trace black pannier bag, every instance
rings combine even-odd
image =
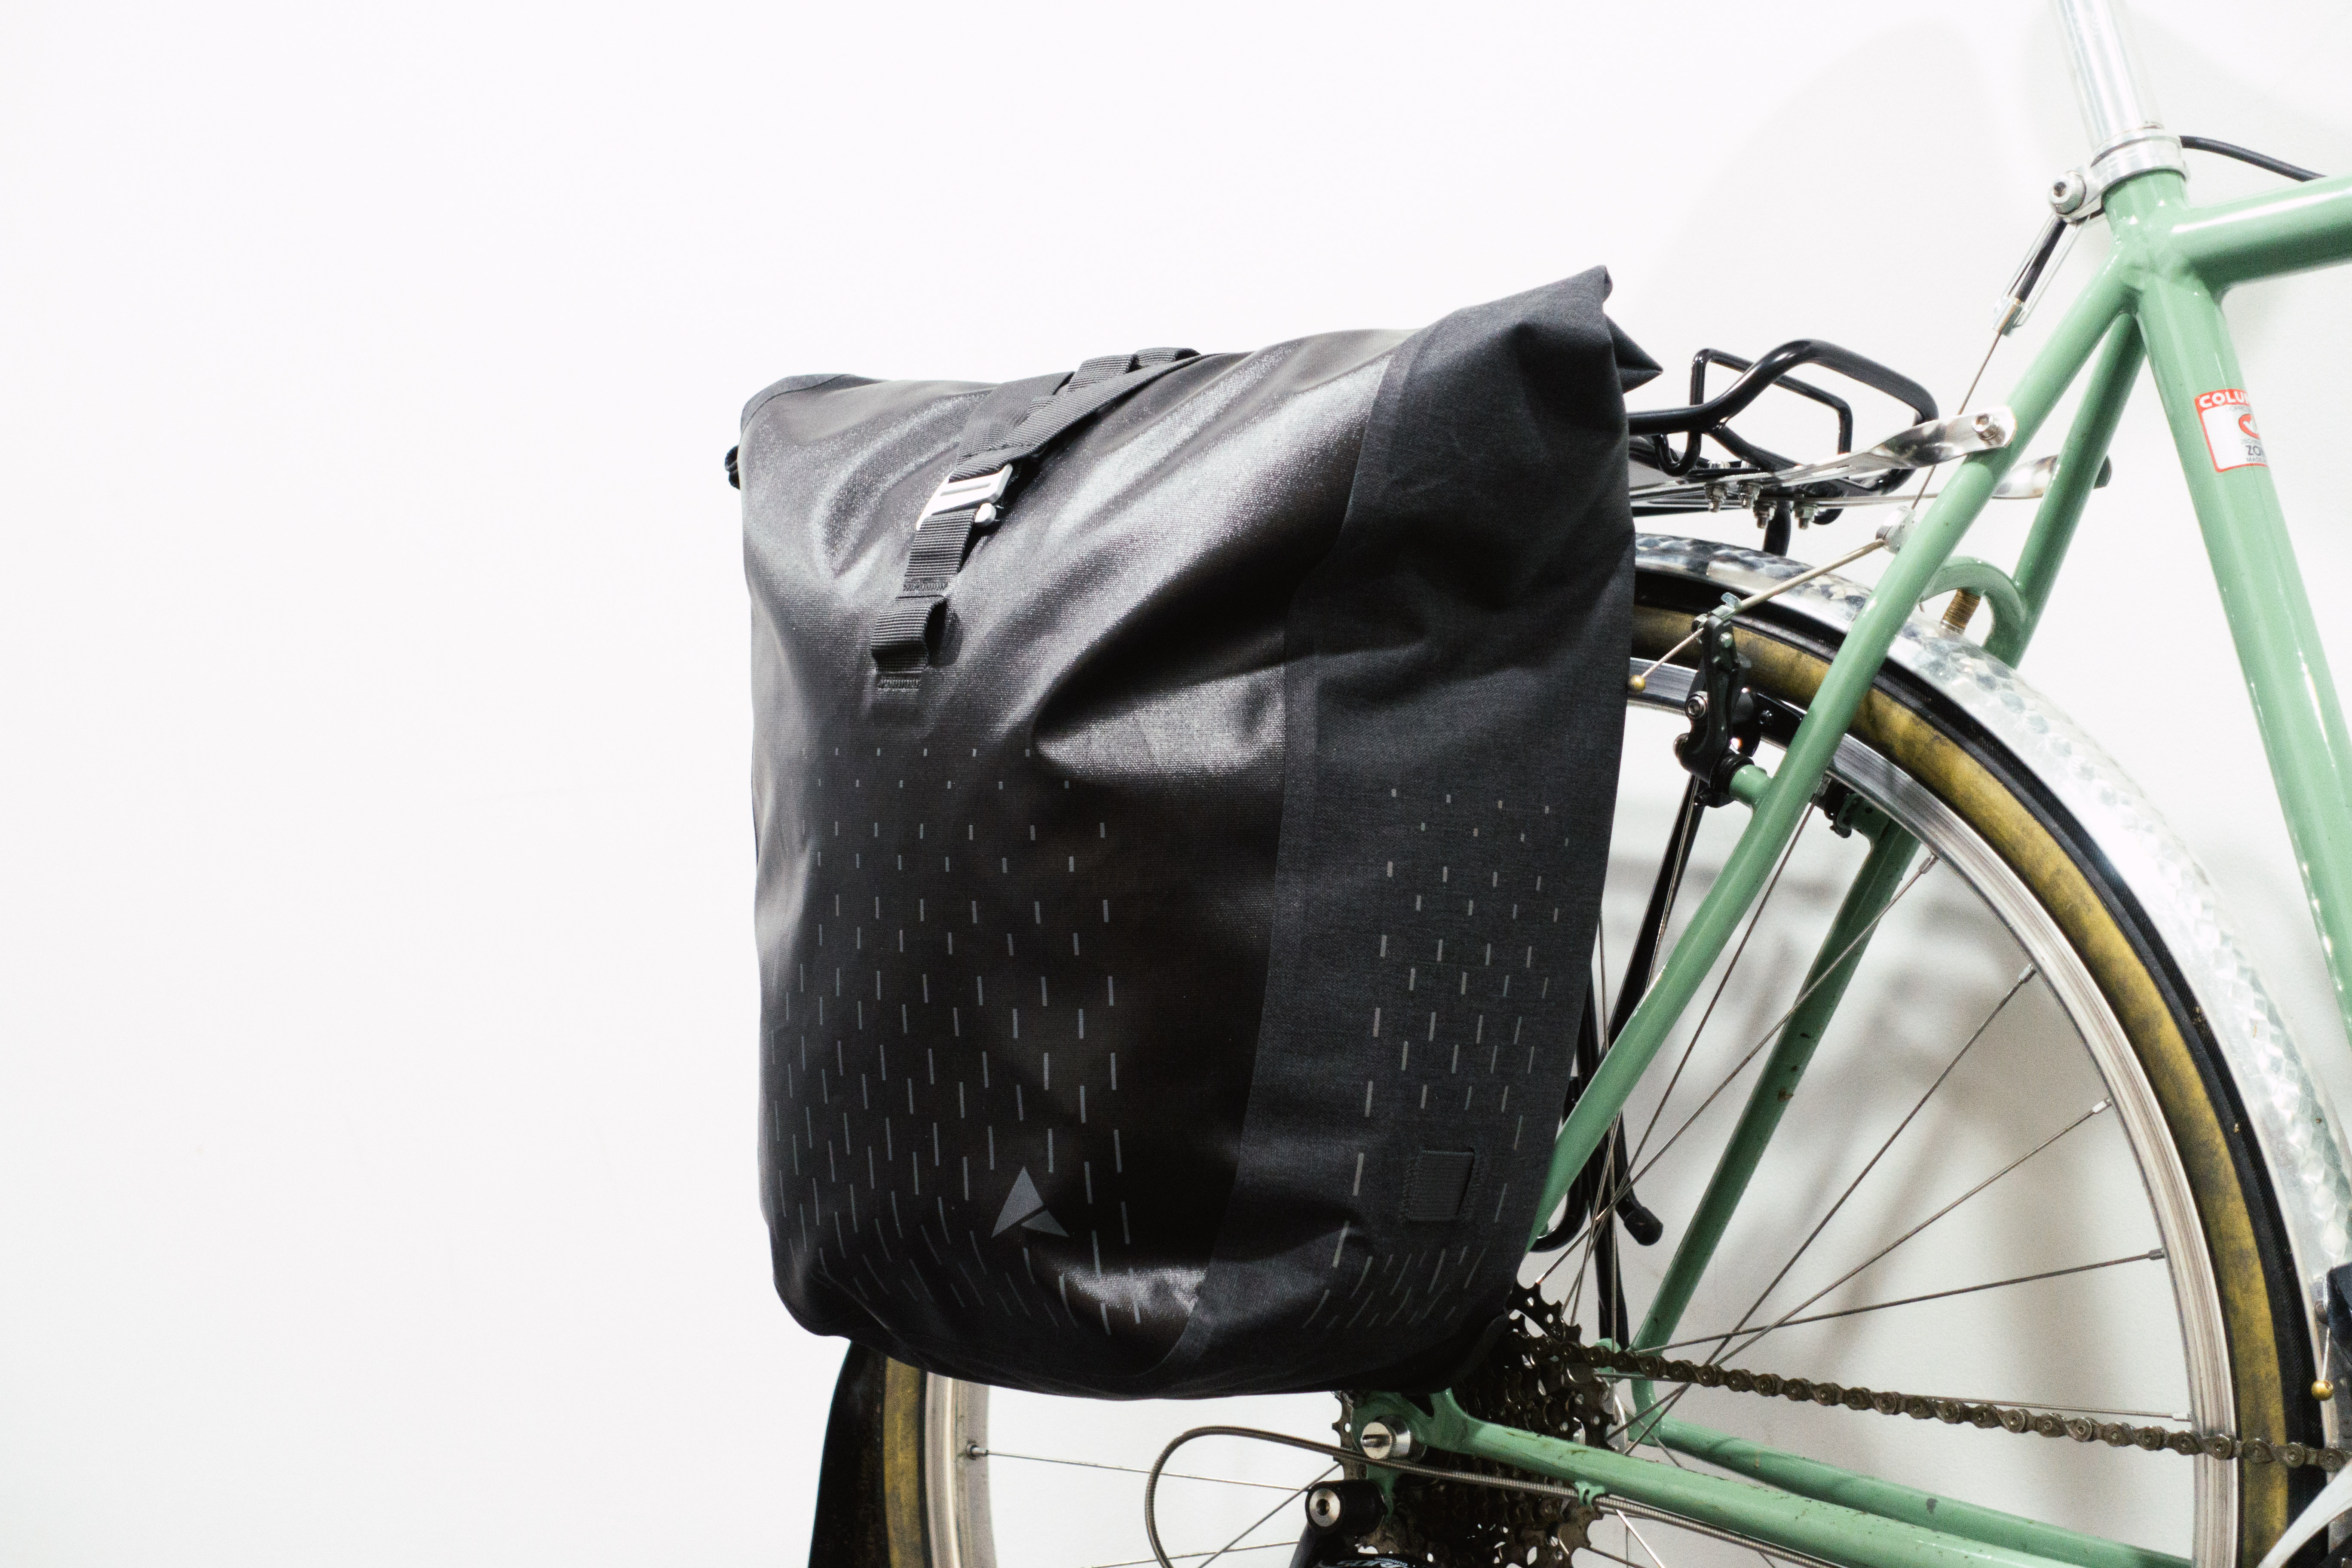
[[[1606,319],[1599,268],[1423,329],[1319,334],[1245,354],[1149,351],[1003,386],[807,375],[776,384],[746,407],[739,450],[753,626],[757,936],[762,979],[764,1203],[779,1291],[800,1321],[944,1375],[1051,1392],[1125,1398],[1444,1384],[1476,1352],[1516,1282],[1584,1011],[1622,739],[1633,564],[1622,392],[1656,370]]]

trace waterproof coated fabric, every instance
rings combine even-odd
[[[1339,332],[1158,368],[1029,463],[952,583],[927,668],[892,677],[869,644],[901,589],[917,517],[958,459],[1055,390],[1062,374],[1005,387],[817,375],[777,384],[746,408],[740,457],[753,622],[757,931],[763,990],[763,1186],[779,1291],[800,1321],[945,1375],[1059,1393],[1137,1397],[1443,1384],[1475,1354],[1515,1284],[1584,1007],[1620,752],[1633,571],[1622,393],[1656,369],[1606,321],[1599,269],[1412,332]]]

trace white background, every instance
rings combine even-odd
[[[2083,151],[2050,20],[2035,5],[866,6],[19,5],[0,13],[0,1560],[22,1564],[798,1563],[837,1346],[802,1335],[772,1296],[756,1199],[744,605],[724,451],[744,396],[796,371],[1009,378],[1154,342],[1232,349],[1326,328],[1404,325],[1605,261],[1620,321],[1664,363],[1815,334],[1882,356],[1956,400],[2054,173]],[[2105,738],[2204,858],[2341,1100],[2352,1072],[2166,437],[2147,403],[2134,408],[2028,674]],[[2147,5],[2141,44],[2171,122],[2331,170],[2352,169],[2340,5]],[[2352,416],[2352,276],[2252,289],[2231,305],[2253,396],[2339,670],[2352,671],[2340,431]],[[2265,177],[2198,158],[2201,198],[2255,190]],[[2023,520],[2002,513],[1974,546],[2001,559]],[[1854,521],[1801,549],[1846,548]]]

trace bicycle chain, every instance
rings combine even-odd
[[[1524,1326],[1518,1366],[1507,1366],[1508,1355],[1493,1358],[1487,1370],[1501,1373],[1505,1404],[1523,1414],[1551,1415],[1541,1395],[1556,1384],[1600,1390],[1604,1375],[1722,1389],[1739,1394],[1893,1415],[2123,1447],[2336,1471],[2352,1457],[2343,1449],[2163,1426],[2098,1421],[2085,1415],[1873,1389],[1595,1345],[1583,1345],[1578,1327],[1565,1324],[1558,1308],[1524,1290],[1512,1313]],[[1615,1428],[1615,1411],[1609,1408],[1603,1417]]]
[[[2342,1449],[2161,1426],[2096,1421],[2088,1416],[1885,1391],[1581,1343],[1581,1328],[1566,1323],[1559,1307],[1523,1289],[1511,1310],[1511,1330],[1479,1368],[1453,1391],[1465,1411],[1480,1419],[1606,1447],[1619,1446],[1626,1421],[1612,1400],[1611,1378],[1630,1377],[1853,1410],[2122,1447],[2336,1471],[2352,1457]],[[1434,1482],[1397,1489],[1394,1510],[1372,1540],[1376,1549],[1440,1568],[1565,1568],[1597,1514],[1590,1508]],[[1526,1474],[1510,1467],[1477,1460],[1463,1467],[1475,1473],[1515,1479]]]

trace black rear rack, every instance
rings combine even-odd
[[[1753,362],[1720,350],[1703,347],[1692,359],[1688,406],[1628,412],[1633,459],[1666,477],[1703,485],[1707,479],[1764,475],[1795,467],[1794,460],[1759,446],[1731,429],[1728,423],[1773,386],[1780,387],[1830,408],[1837,416],[1837,454],[1853,450],[1853,417],[1846,401],[1788,373],[1806,364],[1817,364],[1907,405],[1918,424],[1937,418],[1937,405],[1925,387],[1891,368],[1834,343],[1803,338],[1779,344]],[[1789,497],[1778,498],[1758,521],[1767,531],[1763,547],[1771,553],[1786,553],[1799,498],[1831,501],[1839,497],[1885,493],[1905,482],[1910,470],[1895,470],[1869,481],[1831,480],[1806,486]],[[1712,510],[1707,500],[1687,497],[1633,504],[1637,518]],[[1710,400],[1706,395],[1707,371],[1716,365],[1740,373],[1733,384]],[[1731,455],[1732,463],[1711,463],[1702,457],[1702,441],[1711,441]],[[1810,520],[1833,521],[1839,510],[1830,506]],[[1679,454],[1669,437],[1686,436]]]

